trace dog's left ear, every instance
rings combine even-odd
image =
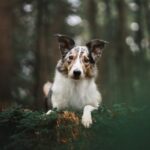
[[[107,45],[108,43],[108,42],[103,40],[95,39],[93,40],[89,41],[91,42],[86,43],[86,45],[88,48],[94,62],[97,62],[98,58],[101,57],[103,49],[104,49],[106,43]]]
[[[75,44],[74,40],[67,36],[66,35],[56,34],[57,35],[53,35],[58,39],[59,44],[59,48],[61,52],[63,58],[66,54],[67,52],[68,54],[68,51],[72,49],[75,45]]]

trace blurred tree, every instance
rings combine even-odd
[[[142,14],[143,10],[143,5],[141,0],[135,0],[135,4],[136,3],[138,7],[138,12],[137,10],[135,18],[138,25],[138,29],[136,33],[134,34],[136,34],[135,39],[135,40],[139,47],[142,52],[141,42],[142,42],[144,32],[142,31],[144,31],[143,20],[142,22],[143,18],[143,12]]]
[[[144,10],[144,16],[146,19],[146,25],[149,38],[149,42],[150,40],[150,7],[149,6],[150,4],[148,0],[144,0],[143,4]],[[149,43],[149,45],[150,45],[150,44]],[[150,46],[149,47],[150,49]]]
[[[13,8],[15,1],[16,0],[1,0],[0,3],[0,35],[1,33],[0,40],[0,77],[0,100],[5,100],[5,104],[6,102],[11,100],[11,82],[13,62],[13,54],[11,36],[12,38],[13,24]],[[0,103],[0,107],[1,109],[1,105]]]
[[[91,40],[92,38],[96,38],[97,37],[99,32],[98,32],[100,29],[100,27],[98,27],[97,22],[97,11],[98,13],[97,9],[97,5],[98,7],[96,0],[87,0],[86,5],[88,6],[86,6],[87,8],[85,10],[85,15],[87,19],[89,27],[90,36]]]
[[[102,60],[100,68],[101,72],[100,72],[101,74],[100,75],[101,81],[100,81],[103,88],[102,87],[103,96],[104,96],[106,100],[109,99],[110,95],[114,95],[114,91],[110,90],[112,89],[112,86],[115,90],[114,86],[116,83],[116,73],[117,69],[115,60],[114,58],[116,51],[114,48],[115,46],[115,41],[116,43],[114,36],[116,35],[116,31],[117,29],[115,28],[116,24],[116,19],[113,15],[113,10],[115,6],[114,2],[109,0],[103,0],[104,6],[105,6],[105,10],[103,16],[104,14],[104,25],[102,35],[101,39],[102,37],[110,43],[105,47],[107,47],[103,54],[102,58],[101,58]],[[109,104],[113,102],[112,101],[106,101],[107,105],[109,102]],[[105,90],[109,90],[110,91],[109,93]]]
[[[126,23],[127,23],[126,16],[126,4],[124,0],[116,0],[115,3],[116,3],[117,17],[117,21],[116,30],[117,28],[116,35],[116,52],[115,56],[116,60],[116,64],[118,69],[118,77],[122,77],[121,78],[126,76],[126,72],[125,68],[127,61],[126,63],[126,58],[129,58],[126,55],[126,54],[128,50],[126,48],[125,40],[127,32]]]
[[[37,45],[35,53],[36,57],[35,74],[35,85],[34,89],[35,103],[36,107],[37,107],[44,103],[42,103],[43,98],[42,87],[45,81],[46,82],[48,79],[49,74],[48,59],[48,51],[49,47],[48,40],[49,39],[48,36],[50,26],[49,21],[49,13],[48,8],[49,2],[44,0],[38,0],[37,3],[37,18],[36,29]]]
[[[33,106],[34,100],[33,92],[34,90],[34,82],[36,82],[34,78],[35,58],[35,49],[36,33],[36,14],[35,3],[24,0],[25,1],[18,1],[15,6],[14,9],[14,15],[15,17],[13,35],[12,41],[13,39],[14,59],[14,68],[13,70],[14,74],[12,82],[12,93],[13,99],[15,99],[19,104],[23,104],[25,106]]]

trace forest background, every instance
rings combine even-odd
[[[1,0],[0,3],[0,82],[0,112],[15,104],[21,105],[25,108],[28,108],[39,111],[44,110],[42,86],[47,81],[53,81],[55,66],[60,56],[60,53],[58,49],[58,44],[53,36],[56,33],[66,34],[75,39],[78,44],[83,45],[88,41],[94,38],[99,38],[108,41],[109,45],[105,49],[102,57],[98,65],[99,75],[97,79],[98,86],[103,96],[103,104],[107,107],[118,107],[122,110],[122,105],[126,107],[126,108],[131,107],[135,110],[142,110],[134,125],[134,132],[141,131],[137,137],[141,137],[143,144],[139,146],[146,146],[145,142],[148,137],[147,133],[149,129],[150,121],[147,117],[150,115],[149,108],[150,103],[149,99],[150,95],[150,39],[150,2],[147,0],[8,0]],[[127,138],[133,132],[127,132]]]

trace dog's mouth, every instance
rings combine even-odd
[[[83,78],[80,76],[74,75],[70,77],[72,78],[71,79],[75,80],[79,80]]]
[[[81,79],[80,78],[80,76],[73,76],[72,79],[77,80]]]

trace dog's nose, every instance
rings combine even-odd
[[[79,77],[81,75],[81,71],[79,70],[74,70],[73,73],[75,77]]]

